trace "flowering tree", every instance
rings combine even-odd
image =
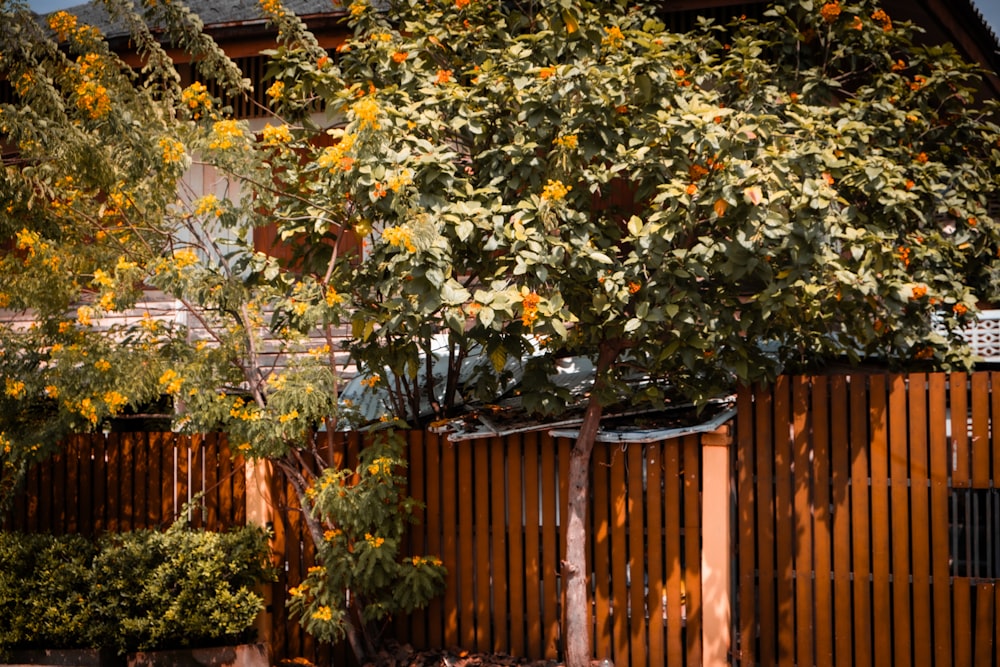
[[[358,0],[346,9],[351,35],[332,57],[277,0],[263,0],[262,9],[279,33],[271,64],[272,122],[257,133],[225,115],[203,86],[180,90],[139,17],[120,7],[151,67],[140,85],[123,66],[93,68],[86,58],[102,46],[76,46],[82,27],[53,25],[77,60],[38,35],[31,48],[3,44],[1,64],[23,100],[0,115],[18,154],[4,172],[2,230],[14,242],[0,278],[8,306],[36,313],[30,330],[5,329],[3,366],[10,419],[3,435],[23,461],[38,423],[92,425],[126,407],[166,393],[186,429],[224,428],[244,451],[284,465],[308,513],[315,499],[332,513],[334,498],[300,473],[321,424],[329,431],[344,417],[335,329],[343,321],[364,383],[388,397],[385,418],[412,422],[451,415],[459,404],[512,391],[511,371],[520,368],[520,403],[529,412],[559,413],[575,399],[549,381],[563,355],[589,356],[597,370],[571,460],[565,561],[567,665],[589,662],[584,525],[591,449],[606,405],[640,399],[656,407],[675,394],[701,402],[734,385],[843,358],[907,366],[963,367],[970,359],[956,332],[994,292],[999,228],[986,209],[997,188],[999,130],[975,102],[977,72],[948,48],[914,46],[914,27],[894,21],[874,4],[787,0],[761,22],[738,20],[726,28],[705,23],[686,35],[668,32],[652,11],[618,2],[489,3],[473,0],[398,1],[386,12]],[[136,304],[142,285],[155,285],[181,302],[197,326],[178,331],[147,319],[116,332],[91,326],[98,316]],[[206,72],[238,91],[240,75],[210,47],[181,8],[150,2],[147,7],[203,54]],[[226,173],[227,190],[185,198],[180,176],[193,158]],[[253,249],[250,233],[274,225],[293,257],[284,262]],[[341,616],[309,591],[299,601],[315,630]],[[343,540],[342,528],[310,522],[317,545]],[[375,548],[379,536],[355,527],[360,553]],[[290,362],[273,369],[275,348]]]

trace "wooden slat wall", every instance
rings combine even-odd
[[[453,444],[433,434],[412,432],[409,436],[409,493],[425,504],[421,522],[408,537],[412,552],[440,555],[449,571],[446,591],[424,611],[396,621],[389,631],[418,648],[462,647],[474,651],[496,651],[538,659],[562,658],[563,593],[558,569],[565,547],[562,525],[566,512],[570,442],[538,433]],[[655,667],[701,664],[701,569],[700,438],[691,436],[676,440],[625,446],[597,443],[592,467],[591,548],[588,558],[596,577],[592,621],[594,654],[621,664]],[[231,459],[225,439],[217,435],[189,436],[166,433],[113,433],[73,437],[55,458],[31,470],[26,487],[2,525],[4,529],[86,534],[170,525],[193,494],[205,493],[204,504],[191,510],[191,524],[217,531],[246,521],[245,477],[242,459]],[[312,544],[290,487],[275,476],[271,492],[275,510],[274,545],[281,566],[272,593],[272,654],[276,659],[304,657],[318,664],[351,664],[347,646],[320,646],[286,615],[287,589],[298,584],[314,561]],[[328,454],[331,465],[355,467],[362,442],[353,436],[338,441]]]
[[[1000,402],[1000,373],[980,372],[969,374],[866,375],[781,378],[773,386],[742,389],[738,398],[736,492],[739,503],[737,534],[737,665],[950,667],[1000,664],[1000,588],[997,580],[974,579],[953,574],[949,506],[963,489],[996,489],[1000,452]],[[994,529],[988,539],[1000,539]]]
[[[71,437],[53,458],[37,465],[29,471],[24,491],[16,497],[13,508],[0,522],[0,528],[7,530],[95,535],[107,531],[122,531],[169,526],[196,493],[205,492],[202,506],[190,512],[192,526],[216,530],[246,523],[245,482],[242,458],[233,459],[224,438],[214,435],[188,437],[167,433],[100,433]]]
[[[432,554],[436,545],[455,545],[438,550],[449,572],[444,602],[411,616],[400,638],[420,648],[458,646],[477,651],[498,651],[536,659],[561,658],[563,598],[558,571],[564,545],[561,526],[566,510],[566,480],[571,442],[533,433],[499,439],[452,443],[427,433],[410,435],[410,493],[426,504],[424,523],[416,528],[411,543],[425,545]],[[589,517],[591,541],[590,564],[597,574],[592,621],[594,655],[622,664],[652,667],[701,664],[700,590],[700,439],[693,435],[683,439],[626,447],[597,443],[592,466],[593,500]]]

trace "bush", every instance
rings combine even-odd
[[[49,646],[76,648],[87,646],[87,632],[91,622],[91,608],[87,602],[93,579],[90,565],[96,552],[96,546],[81,536],[54,536],[0,533],[0,648],[15,646],[30,648]]]
[[[228,644],[252,639],[252,623],[262,607],[262,599],[252,589],[259,582],[273,580],[274,574],[268,559],[267,532],[251,525],[228,533],[197,531],[177,523],[165,532],[145,531],[106,535],[95,544],[81,537],[59,537],[0,533],[0,648],[111,648],[120,653],[135,650]]]

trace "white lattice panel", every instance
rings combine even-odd
[[[969,344],[973,354],[980,358],[983,363],[1000,363],[1000,310],[984,310],[979,313],[979,321],[963,331],[963,336]]]

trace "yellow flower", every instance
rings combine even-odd
[[[297,410],[294,409],[288,413],[279,416],[279,422],[283,424],[295,419],[299,417],[299,414]]]
[[[541,196],[544,200],[556,201],[561,200],[572,190],[572,186],[567,186],[558,180],[551,180],[551,178],[543,189]]]
[[[292,141],[292,137],[289,129],[287,125],[273,126],[268,124],[263,128],[262,135],[264,143],[269,146],[276,146],[285,144]]]
[[[244,141],[246,138],[243,128],[239,122],[235,120],[230,119],[214,122],[212,129],[212,134],[213,138],[209,143],[209,148],[215,150],[228,150],[240,144],[246,145]]]
[[[212,213],[218,215],[222,211],[219,207],[219,199],[213,194],[208,194],[194,201],[193,204],[195,205],[194,216],[203,216]]]
[[[87,114],[90,119],[94,120],[99,119],[106,115],[111,110],[111,101],[107,88],[93,80],[85,80],[75,89],[76,97],[76,106]]]
[[[450,82],[452,77],[453,72],[452,70],[438,69],[434,82],[435,84],[440,85],[446,84]]]
[[[77,17],[64,11],[58,11],[48,17],[48,25],[56,34],[58,41],[65,41],[70,33],[76,28],[77,22]]]
[[[44,390],[47,397],[54,399],[59,397],[59,393],[58,387],[54,385],[47,385]]]
[[[77,322],[82,326],[89,326],[92,322],[94,311],[90,306],[82,306],[77,309]]]
[[[556,138],[554,142],[557,145],[567,149],[576,149],[578,145],[578,137],[574,133]]]
[[[274,82],[266,91],[266,93],[271,99],[275,100],[279,99],[284,95],[285,83],[279,80]]]
[[[102,358],[94,363],[94,367],[98,370],[102,372],[106,372],[106,371],[110,370],[111,366],[110,362]]]
[[[332,618],[332,611],[330,607],[326,606],[320,606],[313,614],[312,618],[317,620],[324,621],[330,621]]]
[[[105,393],[103,399],[109,410],[113,414],[117,413],[127,402],[127,398],[119,392],[111,390]]]
[[[366,533],[365,538],[366,542],[373,548],[378,548],[382,546],[385,542],[384,538],[371,535],[370,533]]]
[[[404,248],[409,252],[415,252],[416,248],[413,242],[410,231],[403,227],[399,226],[393,226],[383,230],[382,234],[382,238],[392,246],[400,248]]]
[[[602,44],[606,45],[613,49],[621,46],[624,40],[624,36],[619,27],[613,26],[604,28],[606,35],[602,40]]]
[[[13,378],[5,378],[5,392],[6,396],[17,399],[21,397],[24,394],[25,386],[24,382],[12,379]]]
[[[162,157],[164,164],[168,165],[177,163],[181,161],[185,154],[184,146],[180,142],[168,137],[160,138],[159,145],[162,151]]]
[[[202,112],[211,110],[213,103],[205,85],[199,82],[195,82],[182,91],[182,101],[193,114],[194,118],[199,118]]]
[[[359,121],[361,130],[369,127],[376,130],[380,127],[378,119],[381,110],[376,100],[370,96],[365,96],[353,105],[352,110]]]
[[[165,393],[173,395],[178,394],[184,381],[182,377],[179,376],[177,372],[172,369],[169,369],[163,373],[159,379],[159,384],[164,387]]]
[[[368,3],[364,0],[356,0],[349,6],[349,10],[352,17],[357,17],[364,13],[368,7]]]

